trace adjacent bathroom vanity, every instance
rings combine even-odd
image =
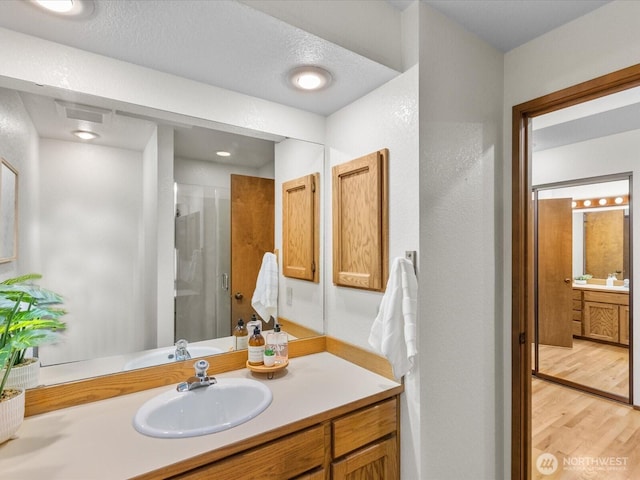
[[[625,345],[629,346],[629,289],[621,286],[610,287],[596,284],[578,285],[573,285],[573,335]]]
[[[175,386],[169,385],[27,417],[18,432],[18,438],[0,446],[0,469],[4,478],[29,479],[68,479],[72,478],[113,479],[215,478],[220,479],[340,479],[367,472],[367,478],[399,479],[399,395],[404,390],[400,384],[325,351],[290,359],[290,366],[270,380],[245,368],[215,375],[220,378],[252,378],[265,383],[272,391],[273,401],[265,411],[250,421],[225,431],[193,438],[165,439],[148,437],[133,430],[132,419],[137,410],[145,401]]]

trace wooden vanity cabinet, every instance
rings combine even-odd
[[[398,418],[396,398],[390,400],[333,421],[332,430],[333,461],[331,466],[332,480],[356,480],[360,479],[375,480],[394,480],[399,478],[397,424]]]
[[[395,396],[375,404],[351,411],[313,426],[289,433],[280,438],[191,470],[169,477],[173,479],[192,480],[214,479],[219,480],[347,480],[399,480],[399,423],[398,400]],[[151,478],[168,478],[159,473]]]
[[[629,344],[629,307],[629,294],[608,292],[584,291],[583,314],[583,335],[587,337],[617,343]]]
[[[582,290],[577,289],[573,288],[573,295],[572,299],[573,303],[572,316],[572,332],[573,336],[582,336],[583,334],[582,323],[583,311],[582,302],[583,304],[582,295],[583,294]]]

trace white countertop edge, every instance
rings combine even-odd
[[[215,375],[220,378],[252,378],[268,385],[273,394],[273,402],[261,415],[232,429],[204,436],[181,439],[161,439],[144,436],[133,429],[132,419],[138,408],[147,400],[175,386],[167,386],[26,418],[14,439],[0,446],[0,471],[3,479],[11,480],[72,479],[88,480],[129,478],[158,469],[302,420],[394,388],[400,384],[326,352],[291,359],[287,369],[272,380],[267,380],[265,375],[253,373],[246,369]]]

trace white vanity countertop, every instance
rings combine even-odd
[[[262,414],[243,424],[228,430],[204,436],[180,439],[161,439],[144,436],[133,428],[132,419],[139,407],[150,398],[176,387],[171,385],[26,418],[14,439],[0,446],[0,475],[5,480],[104,479],[124,479],[158,469],[324,412],[398,387],[399,383],[380,376],[331,354],[324,352],[291,359],[288,368],[271,380],[260,374],[254,374],[246,369],[215,375],[219,378],[252,378],[265,383],[273,393],[273,402]]]
[[[594,284],[579,284],[573,283],[573,288],[577,289],[592,290],[604,291],[625,293],[629,293],[629,288],[622,286],[610,286]]]

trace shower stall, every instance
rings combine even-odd
[[[229,293],[230,275],[230,193],[228,188],[181,184],[175,183],[175,286],[174,291],[175,303],[175,340],[183,338],[193,342],[230,335],[230,309],[231,303]]]

